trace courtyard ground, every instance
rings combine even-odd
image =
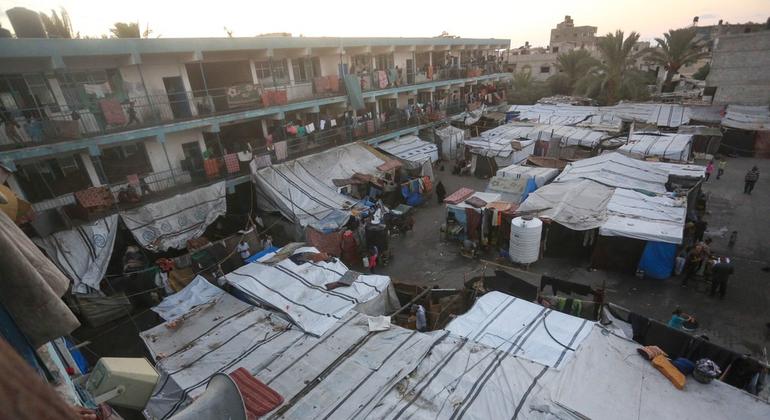
[[[691,284],[688,288],[681,288],[679,278],[663,280],[639,279],[632,275],[605,271],[588,272],[586,260],[546,258],[531,265],[528,272],[512,269],[515,274],[528,281],[537,282],[543,273],[564,279],[594,286],[606,285],[608,300],[639,313],[664,321],[668,320],[674,308],[679,307],[698,318],[701,326],[699,333],[708,335],[712,341],[739,352],[750,353],[761,358],[762,350],[770,345],[770,334],[766,325],[770,320],[770,272],[763,271],[770,263],[770,160],[739,158],[731,158],[728,163],[725,175],[719,181],[714,178],[704,184],[704,190],[709,197],[706,220],[710,224],[706,236],[713,238],[712,252],[733,257],[736,271],[730,279],[725,300],[710,298],[704,285]],[[485,269],[490,273],[496,268],[479,260],[471,260],[458,255],[458,244],[441,242],[438,231],[445,217],[445,209],[433,197],[415,213],[416,224],[413,231],[392,240],[391,246],[394,257],[391,264],[379,271],[392,276],[396,282],[451,288],[460,288],[465,280],[479,274]],[[483,191],[487,181],[473,177],[452,175],[448,168],[434,173],[450,193],[463,186]],[[762,174],[752,195],[743,194],[743,176],[754,165],[758,165]],[[728,246],[728,237],[733,230],[738,230],[738,240],[732,250]]]

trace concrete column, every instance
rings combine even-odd
[[[269,131],[267,121],[263,119],[264,120],[260,120],[261,127],[264,138],[267,138],[269,134]]]
[[[252,79],[253,84],[258,84],[259,82],[256,70],[254,59],[250,59],[249,62]]]
[[[18,180],[16,178],[13,174],[10,174],[6,181],[9,187],[18,197],[22,199],[27,200],[26,195],[25,195],[23,190],[19,184],[18,185]]]
[[[92,156],[97,157],[101,154],[97,147],[90,147],[88,152],[82,152],[79,154],[82,162],[93,187],[104,185],[95,167],[91,158]]]
[[[286,62],[287,68],[287,72],[289,79],[289,85],[293,86],[295,84],[295,80],[293,72],[293,68],[292,63],[293,59],[287,57]]]

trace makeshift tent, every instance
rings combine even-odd
[[[189,192],[178,194],[172,197],[147,204],[137,208],[121,211],[120,216],[139,244],[146,249],[153,251],[165,251],[169,249],[181,249],[186,248],[188,240],[201,236],[207,227],[219,217],[225,214],[227,209],[226,200],[226,184],[224,180]]]
[[[222,296],[225,292],[221,289],[213,285],[203,277],[199,275],[182,290],[166,297],[156,306],[151,309],[168,322],[183,316],[188,313],[196,307],[210,302]]]
[[[686,162],[690,160],[692,151],[693,136],[689,134],[667,134],[653,133],[635,132],[630,135],[628,142],[625,145],[621,146],[619,150],[632,155],[636,155],[645,158],[651,157],[664,159],[679,162]]]
[[[334,179],[350,179],[356,174],[377,174],[377,168],[385,162],[361,144],[349,144],[324,151],[320,153],[258,170],[254,174],[255,184],[258,192],[263,199],[258,201],[259,208],[266,211],[278,211],[286,218],[303,226],[325,219],[329,214],[343,211],[346,215],[355,205],[357,200],[339,193],[333,182]],[[335,218],[341,226],[348,221]]]
[[[112,215],[93,222],[81,225],[71,230],[61,231],[42,238],[33,238],[32,241],[43,250],[54,263],[72,282],[72,292],[77,293],[87,293],[100,290],[100,284],[107,270],[113,250],[117,229],[118,215]]]
[[[287,258],[273,265],[269,265],[257,262],[246,265],[226,275],[227,282],[252,303],[271,307],[285,314],[294,323],[308,333],[320,336],[353,308],[371,315],[381,315],[398,308],[398,302],[389,277],[380,275],[367,275],[354,273],[355,280],[349,286],[327,289],[327,285],[337,282],[350,270],[340,261],[334,258],[332,262],[320,261],[308,261],[298,264]],[[303,247],[294,251],[292,255],[307,253],[318,253],[317,248]]]
[[[601,112],[601,107],[585,106],[574,106],[563,104],[550,105],[548,104],[537,104],[533,105],[513,105],[508,109],[508,113],[513,118],[520,121],[527,121],[553,125],[586,127],[603,131],[620,131],[622,124],[622,120],[618,117],[611,113]]]
[[[728,105],[721,123],[725,127],[751,131],[770,131],[770,109],[766,106],[756,106]]]
[[[365,416],[388,390],[417,366],[424,356],[442,337],[441,333],[425,334],[396,327],[374,333],[369,332],[367,316],[354,312],[343,315],[322,337],[315,337],[294,328],[286,321],[266,310],[244,304],[227,294],[212,304],[194,309],[174,329],[162,324],[140,334],[150,352],[160,359],[156,367],[162,375],[143,413],[149,418],[168,418],[179,412],[204,391],[209,378],[217,372],[229,373],[239,368],[245,369],[283,397],[283,404],[271,414],[281,413],[288,418],[360,418]]]
[[[518,213],[534,215],[554,221],[573,230],[582,231],[596,228],[602,225],[607,219],[607,206],[612,196],[613,189],[593,181],[587,180],[572,180],[574,181],[552,183],[528,195],[527,199],[519,206]]]
[[[643,240],[656,241],[674,244],[681,244],[683,237],[683,231],[687,208],[687,197],[650,196],[636,191],[619,188],[614,191],[610,200],[607,205],[607,220],[601,225],[599,233],[604,236],[620,236]]]
[[[489,158],[493,158],[498,167],[507,166],[521,162],[534,153],[535,141],[527,139],[528,134],[536,128],[531,125],[506,124],[484,132],[478,137],[465,140],[465,144],[474,155]]]
[[[557,176],[558,170],[550,168],[542,168],[516,165],[512,165],[505,168],[499,169],[494,177],[490,179],[485,192],[500,193],[502,200],[518,204],[522,202],[529,194]]]
[[[462,156],[464,137],[465,139],[465,134],[464,130],[448,125],[443,128],[435,130],[435,134],[439,137],[440,141],[439,146],[440,144],[441,159],[448,160],[454,160]]]
[[[434,162],[438,161],[438,149],[436,145],[422,140],[418,137],[413,135],[404,136],[378,144],[377,148],[399,158],[411,169],[418,168],[425,162]]]
[[[595,148],[605,139],[610,137],[607,133],[579,127],[558,125],[538,125],[534,130],[527,134],[527,138],[531,140],[540,140],[547,141],[554,140],[559,140],[561,146],[579,146],[589,148]]]
[[[565,182],[578,179],[589,179],[607,186],[612,187],[643,190],[661,194],[666,192],[665,184],[668,180],[669,173],[664,168],[639,160],[628,157],[618,153],[609,153],[574,162],[568,165],[554,182]]]
[[[511,337],[526,331],[527,340],[517,343],[514,355],[554,368],[567,364],[574,353],[565,350],[564,344],[574,349],[578,347],[591,330],[588,320],[548,309],[535,303],[528,302],[500,292],[489,292],[480,297],[469,311],[453,320],[446,328],[452,334],[495,348],[503,347],[511,343]]]

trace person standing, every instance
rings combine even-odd
[[[694,240],[696,243],[704,241],[704,234],[708,227],[708,223],[702,219],[700,219],[694,223]]]
[[[758,167],[754,166],[750,171],[748,171],[745,177],[744,193],[750,195],[755,185],[759,178],[760,173]]]
[[[714,164],[713,160],[711,161],[709,161],[706,167],[705,176],[705,181],[707,181],[711,178],[710,177],[714,171]]]
[[[719,180],[724,173],[727,163],[724,157],[723,157],[719,159],[717,173],[716,179]]]
[[[246,263],[251,254],[250,252],[250,248],[248,242],[244,240],[241,240],[238,245],[237,244],[236,250],[244,263]]]
[[[717,261],[712,270],[712,282],[710,294],[711,297],[715,296],[716,292],[718,291],[721,299],[725,297],[727,283],[730,275],[733,274],[734,270],[733,264],[729,258],[722,256]]]
[[[690,279],[695,277],[701,265],[702,261],[702,246],[696,246],[688,253],[685,269],[685,276],[681,283],[682,287],[686,287]]]
[[[415,315],[416,319],[416,327],[417,331],[422,332],[427,331],[427,321],[425,309],[422,305],[417,304],[412,306],[412,310]]]
[[[446,196],[446,189],[441,181],[439,181],[436,185],[435,189],[437,201],[438,204],[442,204],[444,199]]]

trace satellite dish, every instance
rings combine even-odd
[[[199,420],[203,419],[220,420],[247,420],[246,410],[243,399],[237,385],[229,375],[221,373],[216,373],[209,381],[206,391],[202,394],[180,413],[172,417],[171,420]]]

